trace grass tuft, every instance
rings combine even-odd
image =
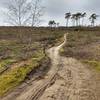
[[[92,61],[88,60],[84,60],[83,62],[89,65],[95,69],[95,70],[100,71],[100,61],[90,60]]]
[[[15,87],[25,80],[25,79],[27,75],[28,74],[37,67],[39,66],[39,62],[44,58],[44,55],[42,51],[40,50],[35,53],[37,54],[34,54],[34,57],[30,59],[30,64],[27,65],[27,64],[23,66],[19,66],[21,67],[18,66],[18,67],[11,70],[6,72],[6,73],[1,75],[0,78],[0,96],[2,96],[7,92]]]

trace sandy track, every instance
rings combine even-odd
[[[59,46],[51,48],[46,52],[48,52],[48,56],[50,57],[52,62],[52,66],[48,73],[47,74],[44,78],[45,79],[42,79],[35,81],[32,82],[31,85],[27,86],[22,90],[24,91],[20,91],[20,94],[16,95],[13,93],[2,99],[3,100],[99,100],[99,99],[95,92],[96,88],[96,86],[95,82],[92,78],[93,75],[92,74],[90,70],[89,70],[83,65],[78,61],[76,59],[70,58],[65,58],[60,56],[59,53],[59,49],[67,42],[66,37],[66,35],[64,35],[64,42]]]
[[[73,58],[69,58],[61,57],[58,52],[57,58],[60,58],[58,59],[57,59],[58,61],[57,68],[58,66],[57,76],[58,74],[57,80],[56,78],[55,82],[51,87],[47,88],[39,100],[99,100],[99,98],[96,94],[96,83],[94,79],[93,80],[93,76],[92,72],[77,60]],[[56,59],[54,58],[53,57],[53,61],[56,63],[57,63]],[[64,43],[66,43],[66,38],[65,41]],[[64,45],[63,43],[62,45]]]
[[[48,54],[52,61],[52,66],[50,70],[44,78],[45,79],[41,79],[39,80],[33,81],[28,85],[23,84],[22,86],[21,86],[15,91],[10,94],[9,94],[5,97],[0,100],[36,100],[42,95],[46,88],[48,88],[51,84],[55,82],[59,66],[58,68],[57,66],[59,63],[59,59],[60,61],[58,53],[60,48],[65,44],[65,40],[60,46],[51,48],[48,50],[47,51]],[[65,34],[64,39],[66,36]]]
[[[47,74],[45,78],[43,79],[45,80],[40,80],[40,82],[38,81],[37,85],[38,83],[37,87],[36,85],[32,87],[31,85],[31,88],[26,91],[24,91],[24,92],[20,94],[21,95],[17,97],[16,100],[36,100],[40,99],[38,98],[42,96],[44,91],[45,91],[46,88],[50,87],[51,84],[55,82],[58,70],[59,70],[59,67],[57,67],[59,63],[60,59],[59,53],[59,49],[64,45],[66,41],[64,41],[60,46],[56,47],[54,47],[48,50],[47,52],[52,61],[52,66],[50,70]],[[64,39],[66,36],[65,34]]]

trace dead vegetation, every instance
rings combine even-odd
[[[80,30],[76,31],[71,31],[70,34],[69,33],[67,40],[68,38],[68,42],[67,43],[61,51],[61,55],[68,57],[72,57],[82,61],[83,62],[87,62],[87,64],[91,65],[89,66],[94,66],[94,68],[98,70],[100,69],[100,64],[99,66],[100,60],[100,34],[99,30],[93,30],[95,31],[89,30]]]
[[[29,75],[33,72],[39,67],[43,67],[43,65],[41,65],[41,60],[43,63],[44,59],[48,64],[48,56],[47,58],[44,50],[49,47],[50,47],[57,42],[62,35],[61,32],[63,33],[65,32],[61,31],[60,32],[56,30],[46,29],[45,30],[40,28],[36,28],[22,27],[0,27],[0,94],[1,96],[24,81],[28,75]],[[44,66],[47,67],[49,68],[49,66]]]

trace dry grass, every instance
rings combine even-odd
[[[59,38],[61,38],[63,35],[64,31],[60,31],[56,29],[45,29],[45,30],[40,28],[36,28],[22,27],[0,27],[0,72],[3,74],[0,74],[0,96],[4,95],[4,94],[18,85],[26,79],[27,75],[29,75],[31,72],[32,71],[39,67],[41,62],[43,59],[47,59],[45,56],[44,52],[44,48],[47,48],[53,45],[58,42]],[[26,62],[25,64],[22,64],[22,62]],[[30,61],[30,63],[29,63],[26,61]],[[13,66],[16,65],[16,67]]]
[[[64,50],[63,55],[70,57],[74,57],[78,59],[92,59],[99,60],[100,56],[100,35],[99,31],[79,31],[77,32],[70,32],[69,36],[68,37],[68,41],[64,48],[63,48]]]
[[[86,30],[88,31],[84,30],[86,31],[71,31],[69,35],[68,36],[68,41],[67,43],[61,51],[61,55],[68,57],[72,57],[77,59],[80,60],[90,62],[94,61],[92,62],[100,62],[100,34],[99,30],[94,31],[90,31]],[[94,67],[94,64],[93,63],[90,64],[92,65],[93,64]],[[99,68],[96,69],[100,69],[100,65]]]

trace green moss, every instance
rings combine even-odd
[[[29,65],[26,65],[15,68],[9,71],[5,74],[2,74],[0,77],[0,96],[2,96],[8,91],[12,89],[18,85],[23,81],[24,81],[24,80],[26,77],[28,73],[29,73],[34,69],[39,66],[39,62],[44,58],[44,55],[42,51],[40,49],[39,53],[38,51],[35,53],[33,58],[31,58],[31,61]]]
[[[25,78],[27,74],[28,73],[38,67],[41,61],[42,60],[43,60],[45,56],[43,50],[43,46],[47,45],[47,47],[51,47],[51,45],[53,45],[59,42],[61,43],[62,42],[58,40],[64,35],[62,34],[66,33],[66,30],[54,29],[56,28],[52,29],[44,28],[46,29],[36,28],[37,29],[29,28],[18,28],[14,27],[12,28],[8,28],[0,29],[0,35],[2,38],[0,40],[0,55],[2,55],[2,58],[0,59],[8,59],[8,58],[12,59],[16,59],[16,61],[20,62],[24,60],[26,61],[28,60],[31,62],[23,66],[18,66],[18,68],[13,68],[8,70],[0,76],[0,94],[1,96],[5,94],[8,91],[12,89],[21,83]],[[3,69],[4,69],[10,64],[12,64],[9,60],[5,61],[5,60],[1,61],[0,62],[0,70]],[[21,31],[18,30],[22,29],[21,30]]]
[[[29,66],[24,66],[24,67],[13,69],[15,70],[12,70],[4,75],[0,76],[0,95],[2,95],[10,89],[16,86],[17,85],[25,79],[26,75],[31,69],[31,67]]]
[[[60,54],[64,53],[64,48],[62,48],[59,50]]]
[[[7,66],[17,61],[13,60],[14,59],[6,59],[1,61],[0,62],[0,72],[2,72],[6,67],[7,69]]]
[[[95,70],[100,71],[100,61],[96,61],[92,60],[93,61],[85,60],[87,61],[82,61],[87,64],[88,64],[94,68]]]

